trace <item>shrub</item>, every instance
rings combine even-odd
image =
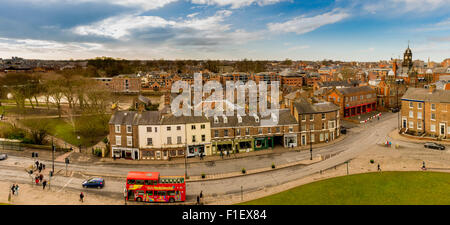
[[[373,164],[374,162],[373,158],[372,160],[371,158],[370,163]]]
[[[100,148],[96,148],[95,150],[94,148],[93,154],[99,157],[103,156],[102,155],[102,149]]]
[[[271,167],[272,167],[273,170],[275,168],[275,164],[273,162]]]
[[[203,180],[206,176],[205,173],[202,173],[201,176]]]
[[[242,173],[245,174],[246,173],[246,169],[244,168],[242,168]]]

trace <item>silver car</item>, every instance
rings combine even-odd
[[[6,157],[8,157],[6,153],[1,153],[0,156],[0,160],[4,160],[8,158]]]

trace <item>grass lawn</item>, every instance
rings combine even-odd
[[[67,120],[63,118],[39,119],[47,124],[49,129],[50,134],[64,140],[66,142],[76,146],[82,145],[83,147],[87,146],[91,146],[97,143],[103,139],[107,135],[108,129],[107,124],[102,123],[94,116],[88,116],[86,117],[78,117],[74,118],[74,122],[72,123]],[[81,133],[74,128],[74,126],[78,129],[76,124],[90,125],[94,125],[100,127],[99,132],[97,132],[93,135],[88,135]],[[30,127],[37,119],[29,119],[21,121],[24,125]],[[77,136],[80,136],[80,140],[77,139]]]
[[[381,172],[379,173],[373,173],[359,174],[340,177],[332,178],[303,185],[277,194],[247,202],[241,203],[241,205],[366,205],[429,205],[433,204],[442,205],[450,205],[450,173],[428,172]]]

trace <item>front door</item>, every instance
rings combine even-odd
[[[445,135],[445,124],[440,124],[440,135]]]
[[[302,135],[301,138],[301,145],[303,145],[301,146],[306,145],[306,135]]]
[[[160,151],[156,151],[156,159],[160,160],[161,158],[161,152]]]
[[[402,127],[405,128],[407,128],[407,120],[405,119],[403,119]]]
[[[139,159],[138,155],[138,151],[134,151],[134,160],[138,160]]]

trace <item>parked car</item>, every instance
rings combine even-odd
[[[341,134],[346,134],[347,131],[345,127],[344,126],[340,126],[340,130]]]
[[[102,178],[92,178],[87,180],[86,180],[82,182],[82,186],[83,188],[94,187],[99,188],[103,188],[105,184],[105,180]]]
[[[424,144],[424,147],[427,148],[442,150],[445,150],[445,146],[443,145],[432,142],[428,142]]]
[[[6,157],[8,157],[6,153],[1,153],[0,156],[0,160],[4,160],[8,158]]]
[[[392,108],[391,111],[392,113],[396,113],[400,111],[400,109],[396,107],[397,108]]]

